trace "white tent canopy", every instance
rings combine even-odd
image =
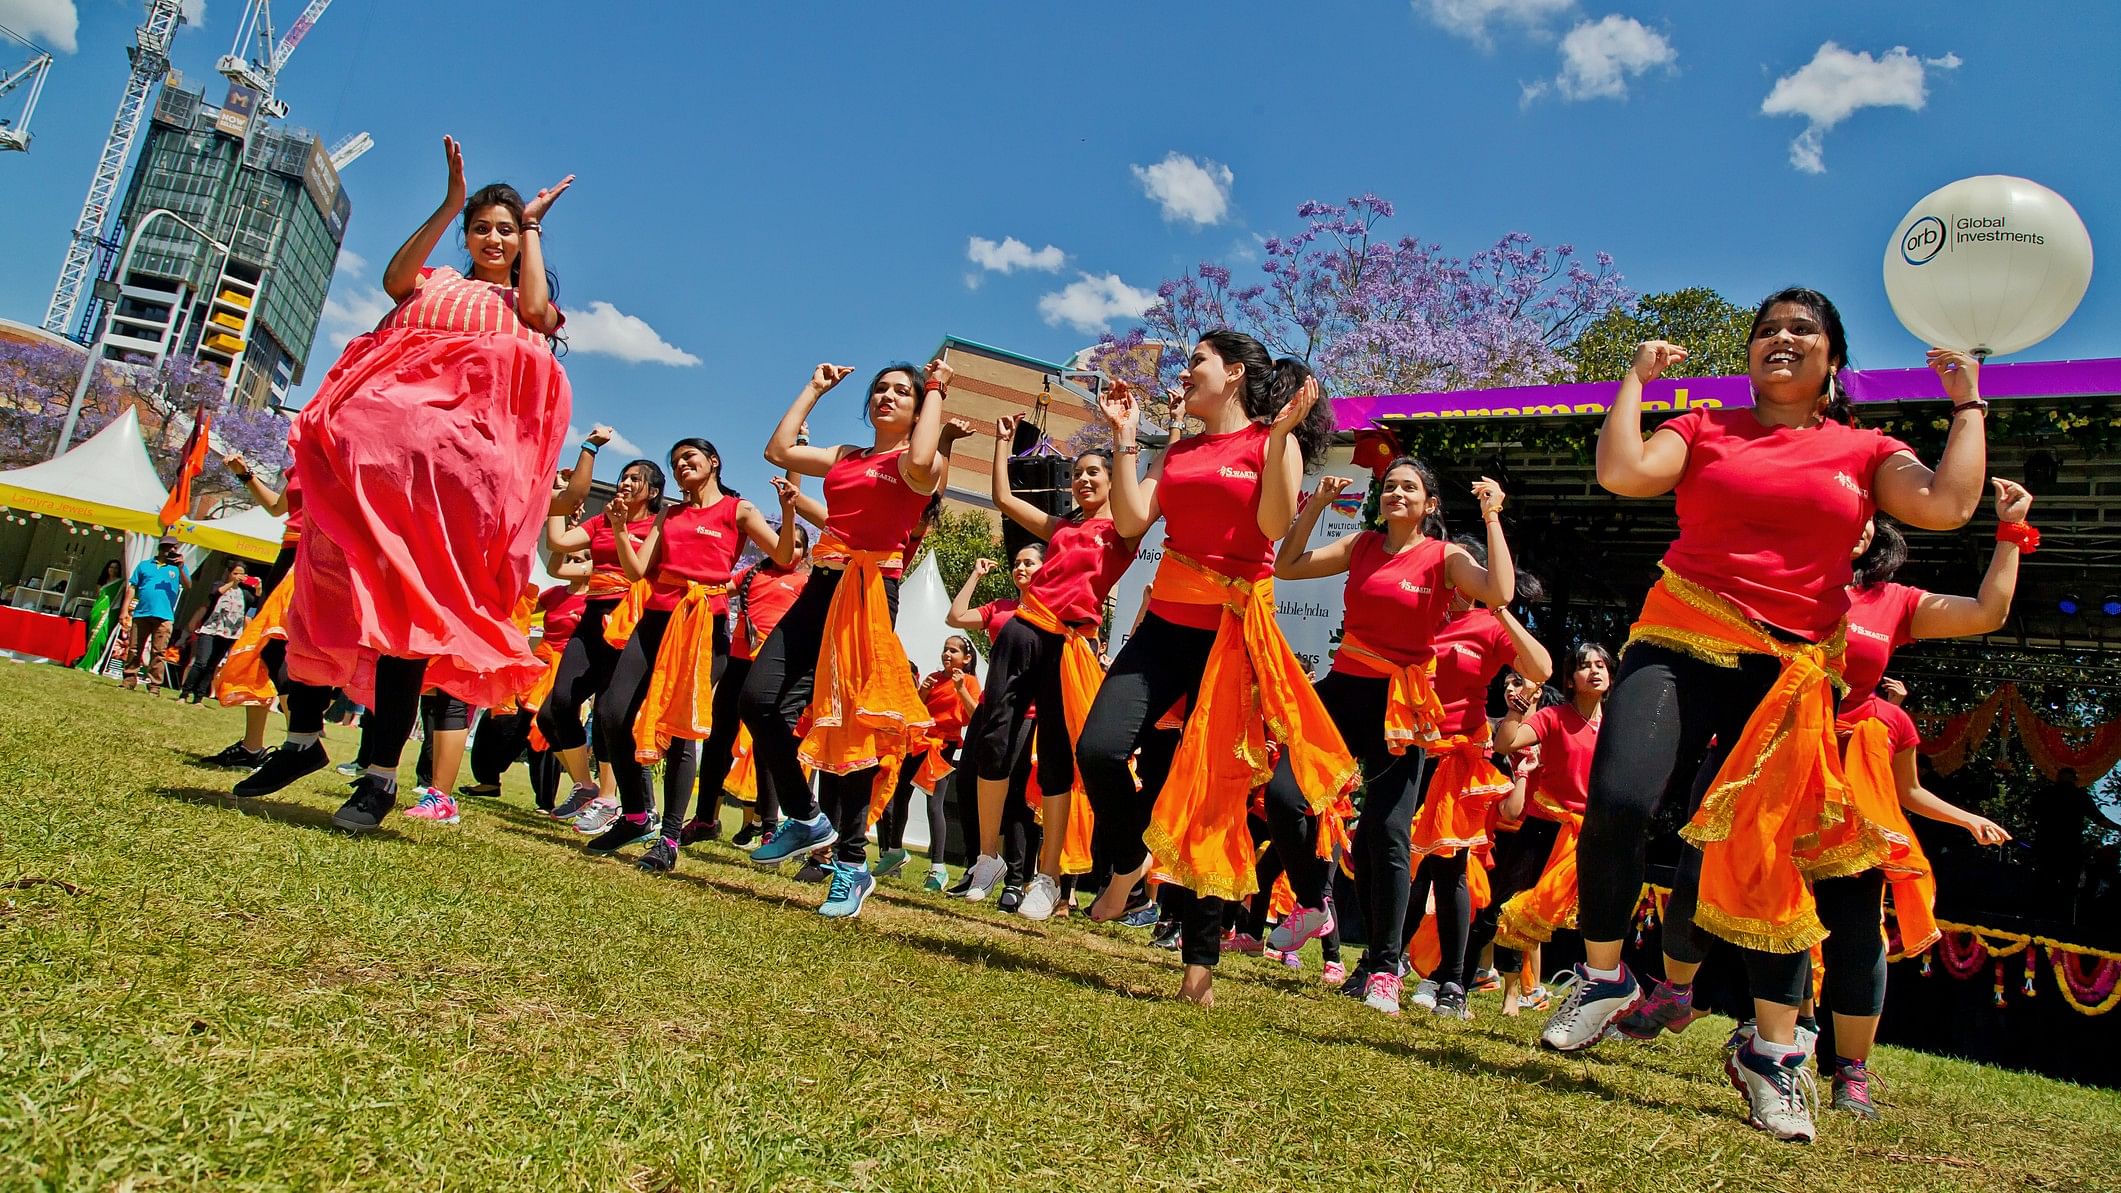
[[[945,622],[951,599],[942,579],[932,551],[901,581],[896,625],[898,635],[909,659],[925,674],[936,669],[944,641],[953,633]],[[932,828],[927,822],[927,800],[916,798],[908,814],[904,841],[911,847],[926,848],[932,839]]]
[[[145,447],[137,412],[129,406],[119,419],[56,459],[0,473],[0,506],[106,527],[148,534],[160,533],[159,514],[169,492],[158,478]]]

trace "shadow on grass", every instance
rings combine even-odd
[[[1702,1111],[1696,1103],[1653,1098],[1599,1079],[1590,1054],[1554,1054],[1528,1049],[1517,1059],[1500,1061],[1471,1049],[1450,1035],[1425,1035],[1406,1039],[1380,1038],[1365,1035],[1318,1032],[1276,1023],[1267,1029],[1314,1044],[1365,1047],[1400,1058],[1436,1065],[1471,1075],[1509,1078],[1527,1085],[1584,1093],[1612,1102],[1622,1102],[1652,1111],[1698,1117]],[[1490,1035],[1482,1037],[1506,1045],[1518,1045],[1515,1039]]]
[[[151,789],[153,795],[203,806],[233,810],[239,814],[342,837],[360,836],[401,844],[409,839],[387,827],[379,827],[356,835],[331,823],[333,812],[311,806],[256,798],[239,799],[227,790],[170,786]]]

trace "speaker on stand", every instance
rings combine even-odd
[[[1065,516],[1074,507],[1071,490],[1072,461],[1063,456],[1013,454],[1007,465],[1011,487],[1017,497],[1053,516]],[[1003,520],[1002,534],[1006,555],[1004,566],[1024,547],[1041,540],[1006,516]],[[1030,452],[1042,438],[1041,430],[1027,421],[1018,425],[1011,447],[1014,453]]]

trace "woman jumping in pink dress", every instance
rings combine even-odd
[[[397,305],[375,330],[352,341],[293,424],[291,437],[311,531],[294,569],[295,597],[288,624],[287,665],[291,676],[322,691],[337,687],[374,712],[361,749],[367,768],[333,822],[354,832],[374,828],[395,805],[397,764],[424,689],[436,688],[474,707],[492,707],[533,683],[542,669],[510,615],[527,580],[572,402],[569,383],[554,353],[561,319],[541,250],[541,219],[573,180],[571,175],[527,203],[506,184],[489,185],[466,200],[461,148],[445,137],[448,182],[444,202],[392,257],[383,286]],[[269,794],[328,764],[319,741],[324,704],[291,699],[288,741],[234,789],[241,796]],[[460,211],[470,273],[424,264]]]

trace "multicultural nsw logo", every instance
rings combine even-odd
[[[1933,259],[1945,246],[1947,238],[1946,224],[1936,216],[1924,216],[1914,222],[1902,237],[1901,246],[1904,260],[1910,265],[1919,266]]]

